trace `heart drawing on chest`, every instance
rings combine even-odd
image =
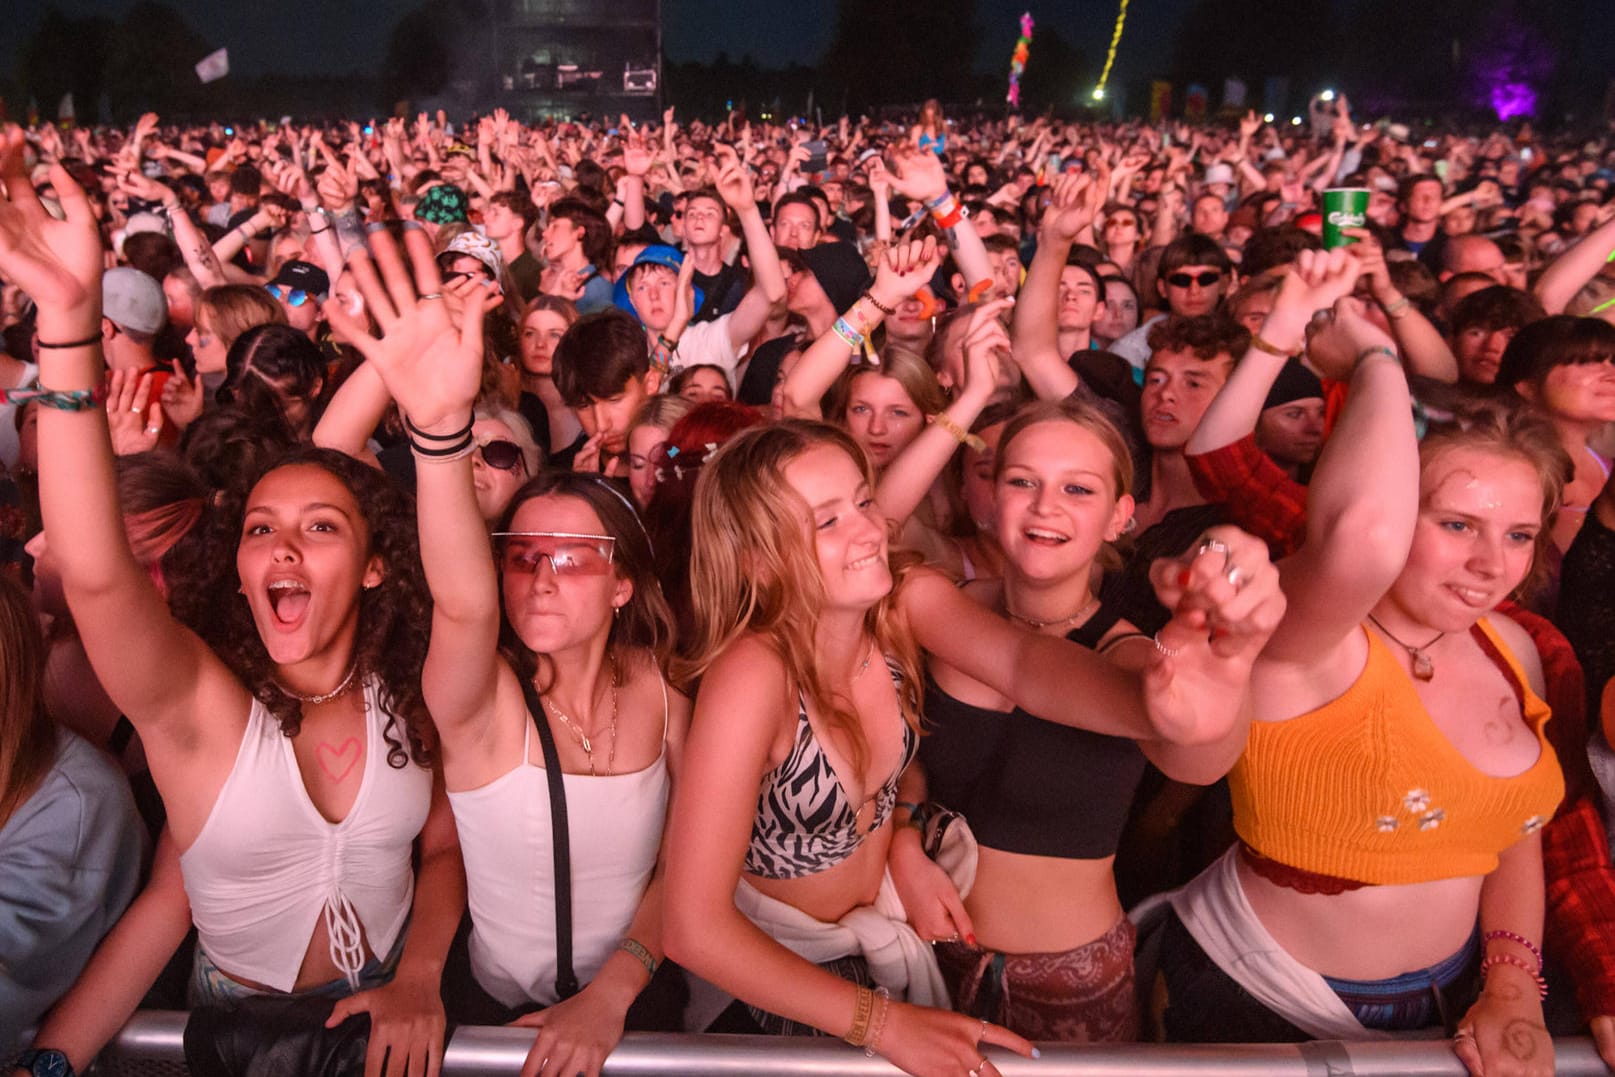
[[[319,765],[323,772],[335,782],[342,782],[360,761],[361,745],[358,737],[351,737],[337,747],[323,742],[317,745],[316,756]]]

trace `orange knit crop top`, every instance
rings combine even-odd
[[[1564,784],[1557,758],[1544,733],[1551,709],[1531,691],[1520,665],[1484,619],[1476,628],[1504,663],[1521,696],[1524,721],[1537,736],[1541,755],[1529,769],[1508,779],[1477,772],[1435,725],[1394,654],[1376,633],[1368,632],[1368,657],[1361,675],[1340,697],[1308,713],[1280,722],[1252,722],[1245,752],[1229,775],[1236,831],[1245,844],[1261,856],[1301,871],[1374,885],[1397,885],[1488,874],[1498,866],[1500,852],[1547,823],[1563,796]]]

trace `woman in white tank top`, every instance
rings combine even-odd
[[[463,849],[471,914],[470,961],[477,988],[508,1011],[531,1011],[516,1022],[540,1030],[526,1065],[548,1073],[596,1075],[622,1035],[627,1009],[648,985],[662,956],[659,860],[664,816],[689,710],[688,700],[667,689],[662,670],[672,643],[671,617],[654,574],[649,538],[624,493],[598,475],[545,471],[517,492],[490,544],[474,493],[469,416],[479,391],[483,349],[474,325],[457,334],[434,291],[468,303],[477,293],[465,280],[444,286],[424,252],[411,250],[415,278],[428,297],[392,295],[401,316],[380,341],[366,336],[359,344],[403,411],[416,443],[418,516],[423,564],[434,601],[430,642],[421,681],[439,732],[445,777]],[[558,1001],[551,803],[536,722],[546,723],[558,751],[569,818],[573,964],[582,992]],[[542,697],[536,713],[527,705],[524,681]]]
[[[0,214],[0,273],[21,284],[38,302],[42,382],[54,393],[39,419],[41,507],[65,594],[96,676],[142,738],[156,785],[163,796],[200,936],[201,985],[213,1001],[286,992],[342,996],[332,1016],[371,1013],[369,1071],[420,1072],[441,1049],[444,1024],[437,976],[463,906],[463,884],[450,813],[430,768],[432,733],[418,681],[424,599],[405,501],[379,475],[339,454],[306,449],[271,467],[248,490],[226,491],[206,580],[187,581],[173,596],[180,622],[131,553],[119,515],[105,414],[91,396],[102,377],[99,240],[85,197],[64,171],[51,175],[68,219],[52,221],[21,174],[21,136],[13,128],[0,137],[7,212]]]

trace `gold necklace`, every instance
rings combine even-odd
[[[1004,612],[1013,620],[1036,630],[1057,626],[1062,628],[1074,625],[1086,619],[1100,606],[1100,600],[1096,595],[1087,604],[1074,614],[1064,619],[1041,621],[1019,615],[1008,608],[1007,597],[1004,603]]]
[[[592,739],[583,731],[579,725],[557,706],[546,693],[543,697],[544,705],[565,727],[585,753],[589,766],[589,775],[597,776]],[[605,775],[612,776],[618,737],[618,715],[615,664],[610,662],[611,677],[609,687],[610,706],[611,710],[609,726],[610,743]]]
[[[1415,677],[1421,681],[1427,682],[1432,680],[1435,674],[1433,661],[1426,652],[1448,634],[1443,631],[1423,646],[1413,646],[1395,636],[1370,613],[1368,618],[1385,637],[1405,650],[1413,660],[1412,672]]]

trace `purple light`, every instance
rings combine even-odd
[[[1493,84],[1490,89],[1489,98],[1490,104],[1500,121],[1506,121],[1513,118],[1534,116],[1536,112],[1537,92],[1527,83],[1510,81]]]

